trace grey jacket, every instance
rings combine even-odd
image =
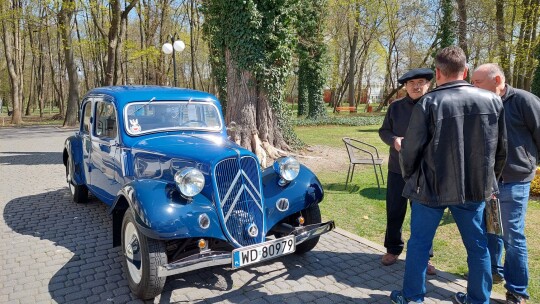
[[[505,111],[505,117],[508,141],[508,154],[506,164],[503,170],[502,177],[502,182],[530,182],[534,177],[539,159],[540,143],[540,98],[529,92],[506,85],[506,93],[502,98]]]
[[[503,169],[506,157],[507,147],[503,104],[499,96],[489,91],[478,89],[464,81],[454,81],[440,86],[423,96],[414,108],[400,153],[400,162],[403,176],[406,182],[402,196],[430,206],[440,206],[455,205],[473,201],[484,201],[498,191],[497,181]]]

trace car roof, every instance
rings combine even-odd
[[[137,101],[149,101],[155,97],[155,101],[166,100],[181,100],[204,101],[210,101],[220,106],[218,100],[214,95],[204,92],[190,89],[173,87],[157,86],[131,85],[133,86],[115,86],[101,87],[90,90],[85,96],[108,95],[112,97],[118,108],[123,108],[127,103]]]

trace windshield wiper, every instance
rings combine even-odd
[[[133,115],[134,115],[140,110],[148,105],[156,99],[155,97],[152,97],[150,100],[140,107],[135,110],[132,114]]]

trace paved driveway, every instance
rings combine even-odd
[[[29,128],[0,128],[0,209],[2,216],[0,223],[0,303],[142,303],[132,296],[122,273],[120,248],[112,248],[111,223],[106,206],[95,199],[85,206],[72,203],[65,182],[65,171],[62,161],[63,141],[74,131],[53,127],[33,127]],[[293,255],[260,265],[235,271],[216,268],[169,277],[162,295],[155,299],[155,303],[390,303],[388,296],[391,290],[400,288],[404,269],[403,260],[390,267],[381,267],[380,260],[384,247],[338,229],[323,236],[316,249],[302,257]],[[452,275],[440,272],[438,276],[429,277],[427,303],[449,303],[455,291],[465,291],[464,281]]]

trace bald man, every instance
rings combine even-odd
[[[494,92],[501,97],[505,111],[508,146],[507,160],[498,183],[501,209],[503,232],[502,238],[496,235],[488,234],[488,248],[490,252],[493,277],[506,279],[505,287],[507,303],[525,303],[529,296],[527,291],[528,283],[528,255],[526,239],[524,232],[525,226],[525,217],[529,198],[530,184],[535,175],[540,148],[540,99],[533,94],[524,90],[514,88],[505,83],[505,74],[498,65],[490,63],[479,66],[472,75],[471,81],[474,86]],[[501,263],[503,245],[506,252],[504,267]]]

